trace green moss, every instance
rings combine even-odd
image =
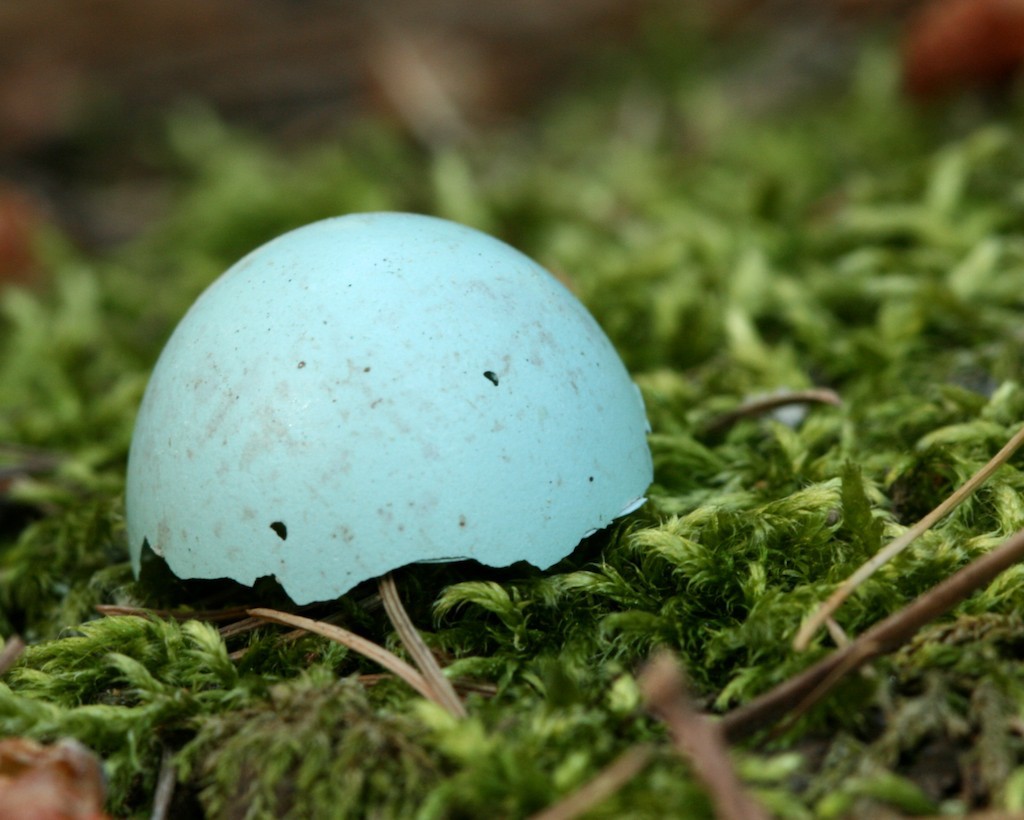
[[[47,451],[31,472],[0,488],[0,630],[21,633],[33,643],[0,689],[0,735],[76,736],[105,758],[113,812],[141,816],[148,812],[162,756],[175,759],[180,800],[196,799],[211,817],[419,816],[432,817],[524,816],[573,791],[634,741],[665,739],[659,725],[641,712],[634,674],[651,650],[666,645],[681,654],[701,701],[718,712],[748,700],[821,656],[829,639],[796,656],[789,645],[802,619],[869,555],[930,509],[985,462],[1024,420],[1024,287],[1024,158],[1019,111],[951,130],[940,113],[916,112],[896,96],[892,55],[868,49],[854,78],[830,97],[755,116],[736,105],[718,59],[695,45],[683,58],[658,28],[634,67],[556,102],[537,123],[437,153],[424,152],[387,126],[366,122],[322,145],[285,152],[192,110],[172,117],[162,148],[179,185],[174,211],[128,247],[89,257],[54,235],[41,240],[54,280],[44,293],[7,289],[0,298],[0,446],[0,468],[27,462],[26,445]],[[367,688],[355,676],[378,670],[319,638],[283,644],[270,629],[224,639],[209,625],[125,617],[92,620],[98,602],[202,608],[246,593],[196,584],[134,584],[127,569],[122,517],[124,464],[136,406],[150,368],[172,327],[201,289],[246,250],[289,228],[327,215],[368,209],[411,209],[457,218],[506,238],[567,279],[606,329],[642,388],[650,415],[656,476],[647,506],[610,531],[596,535],[550,572],[429,567],[399,579],[415,619],[458,676],[491,682],[497,694],[469,696],[470,720],[455,724],[392,680]],[[1024,805],[1024,748],[1010,725],[1021,712],[1021,570],[1014,568],[772,741],[735,752],[742,775],[775,812],[787,817],[946,812]],[[856,635],[1024,525],[1024,480],[1018,456],[950,517],[863,587],[838,613],[841,628]],[[646,771],[593,812],[595,817],[711,816],[706,796],[666,745]],[[712,434],[713,421],[752,395],[824,385],[843,398],[842,407],[812,406],[794,427],[778,416],[745,419]],[[396,646],[383,616],[354,593],[336,605],[354,630]]]
[[[219,817],[303,818],[360,815],[371,805],[378,816],[413,816],[431,789],[448,773],[443,761],[429,745],[429,730],[411,715],[387,713],[371,702],[365,689],[353,680],[340,680],[324,669],[272,687],[267,698],[205,720],[182,754],[182,777],[195,777],[201,785],[200,800],[208,814]]]

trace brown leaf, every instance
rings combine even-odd
[[[11,282],[27,284],[38,276],[40,266],[34,247],[35,236],[44,222],[43,209],[36,199],[26,192],[11,184],[0,181],[0,285]]]
[[[939,0],[925,7],[921,13],[912,20],[903,44],[903,75],[904,87],[910,95],[921,98],[940,96],[962,88],[991,86],[1006,81],[1019,71],[1024,61],[1024,0]]]
[[[105,794],[104,778],[100,762],[94,754],[75,740],[67,739],[45,746],[27,738],[10,738],[0,741],[0,820],[107,820],[108,816],[102,810]]]

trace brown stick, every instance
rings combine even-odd
[[[13,459],[16,463],[8,465],[0,465],[0,480],[48,472],[59,466],[65,457],[55,452],[14,444],[0,444],[0,459]]]
[[[770,412],[776,409],[794,404],[807,404],[816,403],[837,406],[841,405],[841,398],[836,392],[826,388],[812,388],[810,389],[780,393],[756,399],[743,404],[733,410],[717,416],[706,425],[704,432],[708,435],[717,435],[725,432],[742,419],[756,417]]]
[[[798,703],[805,709],[823,697],[843,678],[832,674],[842,666],[848,674],[878,656],[892,651],[911,638],[920,628],[948,611],[978,589],[986,585],[1007,568],[1024,558],[1024,529],[1011,536],[995,549],[975,560],[913,601],[902,609],[875,625],[845,647],[834,652],[801,673],[783,682],[749,703],[726,714],[721,723],[723,734],[729,741],[737,741],[778,719]]]
[[[25,642],[17,635],[11,635],[0,650],[0,675],[6,673],[17,661],[25,649]]]
[[[714,806],[716,815],[721,820],[767,820],[768,814],[745,790],[732,764],[721,726],[695,710],[686,691],[684,679],[677,660],[672,656],[664,652],[650,661],[640,677],[639,683],[650,710],[665,722],[678,752],[689,764],[695,776],[703,783]]]
[[[389,651],[375,643],[340,627],[293,614],[265,608],[254,608],[247,611],[249,615],[268,621],[306,630],[333,640],[374,661],[404,680],[425,698],[435,701],[435,696],[432,689],[425,681],[419,671]]]
[[[214,623],[224,621],[233,621],[246,614],[247,607],[241,606],[215,610],[188,610],[154,609],[142,607],[105,604],[98,604],[93,609],[106,617],[128,615],[128,616],[169,618],[177,621],[200,620]]]
[[[378,586],[385,609],[400,638],[419,669],[426,683],[434,693],[433,700],[441,705],[455,718],[465,718],[467,714],[465,707],[452,685],[409,617],[402,603],[392,576],[389,572],[380,579]]]
[[[165,748],[162,754],[161,761],[154,798],[149,820],[167,820],[170,816],[170,809],[175,790],[177,774],[175,768],[174,753],[169,749]]]
[[[1001,449],[997,454],[951,495],[908,530],[881,549],[842,583],[829,597],[802,625],[794,641],[794,648],[798,650],[806,649],[813,635],[853,592],[882,566],[905,549],[914,541],[960,504],[976,490],[1024,444],[1024,426]]]
[[[601,770],[593,779],[577,790],[551,806],[531,816],[529,820],[574,820],[599,804],[617,791],[643,770],[652,757],[653,750],[651,746],[643,744],[630,747]]]

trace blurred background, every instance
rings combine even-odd
[[[960,93],[997,97],[1013,85],[1024,51],[1024,0],[559,0],[145,0],[5,0],[0,12],[0,279],[26,280],[32,276],[31,235],[40,223],[54,224],[85,247],[100,248],[129,239],[161,215],[172,170],[158,149],[160,132],[172,112],[202,110],[233,127],[250,130],[284,148],[327,137],[368,116],[389,121],[427,151],[468,141],[491,129],[516,129],[540,116],[546,105],[606,71],[658,81],[699,51],[706,63],[724,65],[734,103],[752,111],[771,111],[840,87],[866,41],[884,43],[899,59],[908,104],[927,105]]]

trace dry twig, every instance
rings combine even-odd
[[[574,820],[599,804],[617,791],[642,771],[652,757],[653,750],[651,746],[644,744],[630,747],[606,766],[591,780],[579,789],[553,805],[531,816],[530,820]]]
[[[409,617],[400,599],[392,576],[389,572],[380,579],[378,586],[385,609],[401,640],[422,674],[424,679],[433,692],[432,700],[440,704],[452,715],[457,718],[467,717],[465,707],[433,655]]]
[[[246,614],[248,607],[242,606],[211,610],[165,609],[155,609],[125,605],[99,604],[94,607],[96,611],[105,616],[128,616],[168,618],[178,621],[200,620],[215,623],[223,621],[233,621]]]
[[[640,678],[639,683],[650,710],[666,724],[678,753],[688,762],[695,775],[705,786],[715,808],[716,816],[724,820],[767,820],[768,816],[764,809],[746,792],[733,767],[721,727],[694,709],[685,688],[685,682],[677,661],[673,656],[663,653],[650,661]]]
[[[879,551],[841,584],[824,603],[802,625],[794,641],[794,648],[799,651],[806,649],[813,635],[856,589],[882,566],[905,549],[915,540],[965,500],[993,474],[1024,442],[1024,427],[1022,427],[993,458],[944,501],[912,527]]]
[[[704,432],[708,435],[722,434],[742,419],[757,417],[786,406],[797,404],[826,404],[836,406],[841,405],[841,397],[835,392],[826,388],[812,388],[810,389],[784,392],[758,398],[745,403],[733,410],[715,417],[706,426]]]
[[[11,635],[0,650],[0,675],[5,673],[17,662],[24,650],[26,645],[19,635]]]
[[[174,763],[174,754],[169,748],[165,748],[162,754],[156,789],[154,795],[153,804],[149,820],[167,820],[170,816],[170,809],[174,794],[177,776]]]
[[[428,685],[419,671],[386,649],[373,642],[340,627],[289,613],[271,609],[254,608],[247,611],[249,615],[268,621],[309,631],[335,641],[376,662],[404,680],[425,698],[437,702],[433,689]]]
[[[723,718],[722,727],[725,737],[731,741],[738,740],[773,722],[796,707],[804,711],[823,697],[846,675],[878,656],[893,651],[908,640],[923,626],[947,612],[978,589],[985,586],[1006,569],[1024,558],[1024,529],[1011,536],[994,550],[978,558],[895,613],[871,628],[842,649],[837,650],[797,675],[783,682],[746,705],[732,711]]]
[[[52,471],[58,467],[65,457],[58,453],[11,443],[2,443],[0,447],[0,462],[11,460],[14,464],[6,464],[0,463],[0,482],[24,476],[35,475]]]

